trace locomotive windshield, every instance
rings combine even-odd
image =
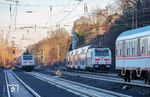
[[[109,56],[109,50],[107,49],[103,50],[95,49],[95,56]]]
[[[23,60],[32,60],[32,56],[23,56]]]

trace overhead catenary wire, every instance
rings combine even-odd
[[[81,1],[79,2],[78,3],[67,15],[66,15],[56,24],[59,24],[64,20],[74,11]],[[84,2],[84,8],[86,3],[86,9],[88,7],[86,2],[85,4]],[[89,13],[85,15],[87,15],[91,14],[88,12]],[[67,8],[65,7],[65,5],[63,9]],[[69,1],[70,1],[71,0],[69,0]],[[68,1],[68,3],[69,3],[69,2]],[[85,12],[84,11],[84,13],[85,13]],[[92,14],[93,14],[93,13],[92,12]],[[71,18],[72,18],[72,17],[71,16]]]
[[[64,6],[62,10],[63,12],[67,6]],[[66,5],[70,5],[68,4],[72,1],[70,0],[69,0]]]
[[[68,24],[73,22],[75,20],[68,20],[70,21],[65,21],[64,25],[66,22]],[[138,16],[138,18],[146,17],[144,16],[149,16],[149,14],[144,14],[146,15]],[[40,26],[41,24],[41,26],[45,24],[44,23],[40,23],[35,25]],[[126,18],[129,20],[133,19],[132,18],[131,16],[130,18]],[[117,26],[123,25],[127,25],[125,24],[121,24]],[[144,23],[150,23],[148,22],[141,22]],[[19,25],[25,25],[23,24],[16,24]],[[75,17],[79,16],[77,15],[75,16],[73,17]],[[99,27],[102,25],[97,25]],[[54,22],[52,23],[56,23],[58,22]],[[79,26],[81,25],[77,25],[75,26]],[[138,24],[140,24],[139,22]],[[55,26],[54,24],[53,26]],[[44,27],[46,27],[45,25]],[[34,26],[34,25],[33,24],[33,26]],[[38,29],[38,28],[37,27],[37,29]]]
[[[64,6],[60,12],[60,13],[63,12],[64,12],[65,8],[68,6],[71,1],[72,0],[68,0],[67,4]],[[50,15],[51,16],[49,16],[47,21],[46,24],[48,24],[50,19],[51,19],[52,15],[52,6],[50,6],[50,12],[51,10]]]
[[[51,7],[48,5],[36,5],[28,4],[24,4],[18,3],[18,6],[33,6],[37,7],[35,6],[44,7]],[[64,6],[64,8],[62,9],[64,9],[68,6],[72,6],[76,4],[69,4],[70,0],[69,0],[67,4],[61,5],[52,5],[50,6],[57,7]],[[68,12],[68,14],[58,22],[61,23],[62,21],[66,19],[66,17],[68,17],[72,12],[74,9],[75,9],[76,9],[77,5],[78,7],[79,5],[78,3],[75,7],[75,8],[73,8],[73,10],[72,10]],[[0,2],[0,4],[3,3],[1,4],[5,4],[9,5],[11,3],[8,3]],[[46,23],[47,25],[50,19],[50,16]],[[81,1],[78,2],[81,4],[85,5],[84,4],[86,3],[80,3]],[[92,1],[91,3],[93,3]]]
[[[39,5],[41,4],[37,5],[27,4],[23,4],[19,3],[18,6],[22,6],[35,7],[49,7],[49,5]],[[62,4],[58,5],[50,5],[53,7],[57,7],[70,6],[75,6],[77,4],[67,4],[69,5],[65,4]],[[11,3],[1,2],[0,0],[0,4],[7,5],[13,4]]]
[[[68,17],[71,18],[73,17]],[[72,21],[71,20],[71,22],[72,22]]]
[[[70,4],[68,3],[72,0],[69,0],[67,4],[53,5],[52,4],[48,5],[43,5],[37,4],[33,5],[35,4],[26,4],[18,3],[18,6],[22,6],[25,7],[23,6],[30,7],[50,7],[50,5],[53,7],[63,7],[64,5],[64,8],[63,9],[67,7],[68,6],[75,6],[77,4]],[[0,1],[0,4],[6,5],[10,6],[9,5],[14,3],[8,2],[10,3]],[[93,3],[97,3],[96,4],[101,1],[96,1],[94,2],[91,0],[91,2],[87,2],[87,4],[91,3],[89,4]],[[80,3],[80,5],[84,5],[86,3]],[[80,2],[81,2],[81,1],[80,0]]]
[[[65,18],[69,16],[78,6],[81,2],[82,1],[79,1],[72,10],[61,19],[58,23],[59,25],[64,19],[65,21]]]

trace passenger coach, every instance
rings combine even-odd
[[[86,69],[90,70],[97,69],[109,69],[111,64],[111,52],[109,48],[92,48],[89,46],[84,46],[86,47],[79,48],[69,52],[67,55],[67,59],[66,57],[67,60],[66,65],[68,68],[79,69],[85,70]]]
[[[150,26],[145,26],[147,27],[144,27],[132,30],[127,31],[123,33],[117,38],[116,43],[116,69],[119,70],[122,75],[124,75],[125,74],[127,70],[132,72],[131,73],[133,78],[138,77],[144,77],[146,74],[146,72],[150,71]]]

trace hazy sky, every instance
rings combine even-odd
[[[25,25],[35,24],[44,25],[52,23],[54,25],[64,18],[69,11],[70,11],[75,7],[78,2],[78,0],[19,0],[19,4],[17,14],[17,24],[20,25],[22,24]],[[65,20],[60,23],[63,24],[70,24],[76,19],[80,16],[84,14],[84,3],[87,3],[88,9],[90,12],[92,9],[99,8],[103,8],[108,4],[112,2],[114,0],[83,0],[71,14],[64,19]],[[9,24],[10,20],[10,15],[9,9],[11,3],[12,5],[12,13],[14,13],[15,9],[15,2],[11,2],[8,0],[1,0],[0,3],[0,24]],[[52,14],[50,17],[50,7],[48,6],[52,6]],[[28,13],[25,11],[32,11],[32,13]],[[12,21],[14,18],[13,16],[13,18]]]
[[[44,27],[45,26],[53,28],[57,27],[56,26],[56,24],[60,24],[61,27],[65,27],[67,30],[67,31],[71,32],[72,27],[75,20],[84,15],[84,5],[86,2],[89,13],[94,9],[98,8],[102,8],[104,9],[108,4],[112,4],[114,0],[84,0],[75,8],[75,6],[80,2],[77,0],[19,0],[19,3],[17,11],[17,17],[16,26],[19,27],[33,26],[35,25]],[[18,44],[22,45],[26,45],[25,46],[32,42],[37,41],[47,36],[47,30],[45,29],[37,29],[37,31],[32,30],[28,31],[28,29],[18,30],[20,29],[16,30],[11,30],[9,34],[7,33],[10,31],[6,30],[5,31],[5,37],[9,38],[10,41],[13,40]],[[11,23],[13,23],[12,25],[14,28],[14,23],[15,2],[9,2],[15,0],[0,0],[0,27],[4,25],[8,28],[8,26],[10,23],[10,20],[12,21]],[[10,19],[10,5],[11,4],[12,19]],[[24,36],[30,39],[22,41],[23,36]],[[50,16],[50,14],[50,6],[52,6],[52,11]],[[26,13],[30,11],[32,13]],[[69,15],[70,11],[72,11],[71,14],[70,13]],[[60,20],[64,19],[63,20],[63,21]],[[73,10],[74,7],[75,9]],[[14,37],[16,38],[11,38]]]

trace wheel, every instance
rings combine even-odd
[[[136,80],[137,79],[137,75],[136,71],[132,71],[131,78]]]
[[[148,83],[150,86],[150,77],[148,77]]]

